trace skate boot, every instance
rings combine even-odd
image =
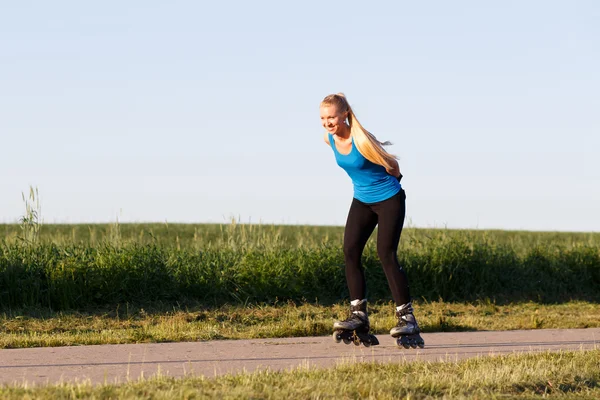
[[[370,326],[367,313],[367,303],[366,298],[362,300],[355,300],[351,302],[351,314],[345,321],[336,321],[333,326],[334,330],[333,337],[334,341],[338,343],[342,341],[346,344],[354,343],[354,345],[358,346],[362,343],[366,348],[372,345],[378,345],[379,343],[376,337],[368,332],[370,331]]]
[[[397,325],[390,330],[390,335],[396,339],[397,346],[407,349],[410,347],[415,348],[417,347],[424,348],[424,341],[420,335],[420,330],[413,313],[412,303],[410,302],[401,306],[397,307],[396,314],[398,321]]]

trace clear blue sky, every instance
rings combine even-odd
[[[600,1],[429,1],[311,1],[104,1],[4,2],[0,7],[0,222],[15,223],[25,210],[20,194],[37,185],[42,199],[42,217],[46,223],[107,222],[227,222],[232,216],[243,222],[344,225],[352,194],[352,184],[324,142],[318,107],[325,94],[345,92],[361,123],[380,139],[393,141],[390,151],[399,156],[407,198],[407,226],[428,227],[600,231]]]

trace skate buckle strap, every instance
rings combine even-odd
[[[366,300],[364,300],[360,302],[356,305],[351,305],[351,312],[353,313],[358,311],[366,313],[367,305]]]
[[[405,315],[412,314],[414,311],[412,305],[412,303],[407,303],[401,307],[401,309],[396,311],[396,315],[400,317]]]

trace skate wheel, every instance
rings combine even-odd
[[[344,344],[348,345],[352,342],[351,341],[349,338],[343,337],[342,340],[344,343]]]
[[[371,345],[371,343],[366,341],[361,343],[366,347],[370,347]]]
[[[334,332],[332,336],[334,341],[337,343],[340,343],[342,340],[342,338],[338,332],[336,332],[338,331]]]
[[[397,345],[398,347],[402,347],[406,349],[410,348],[410,345],[406,337],[402,337],[397,339]]]
[[[419,335],[417,334],[413,339],[417,347],[422,348],[424,348],[424,343],[425,345],[423,338]]]
[[[360,339],[356,338],[353,340],[353,344],[356,346],[360,346],[361,342]]]

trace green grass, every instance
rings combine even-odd
[[[201,249],[133,243],[118,245],[103,243],[98,245],[41,243],[36,245],[0,242],[0,303],[2,308],[44,307],[58,310],[77,309],[123,303],[141,304],[158,301],[185,303],[195,301],[212,306],[230,303],[269,303],[286,300],[333,303],[348,299],[341,245],[327,242],[316,245],[295,247],[243,244]],[[454,236],[441,234],[426,241],[416,242],[398,252],[399,261],[407,271],[413,298],[430,301],[440,300],[461,302],[489,298],[502,302],[526,301],[551,302],[575,300],[600,301],[600,245],[583,244],[537,246],[517,250],[507,245],[499,245],[484,237]],[[374,300],[390,300],[389,288],[372,241],[365,250],[363,260],[367,278],[368,298]]]
[[[342,248],[343,227],[252,225],[241,225],[233,222],[223,225],[116,224],[96,225],[40,225],[37,208],[28,203],[27,214],[18,225],[0,225],[5,237],[0,242],[0,310],[31,308],[48,308],[54,310],[82,310],[101,307],[110,308],[127,303],[139,306],[157,302],[186,305],[200,303],[208,308],[228,304],[271,304],[288,301],[327,304],[335,304],[347,299]],[[570,301],[600,302],[600,233],[580,233],[437,230],[408,228],[403,233],[397,258],[408,273],[412,297],[421,301],[471,302],[490,299],[499,304],[528,301],[551,303]],[[365,250],[363,260],[367,277],[367,297],[375,302],[391,300],[389,288],[377,256],[374,234]],[[37,198],[34,193],[30,199],[33,203]]]
[[[347,317],[349,305],[339,304],[325,306],[303,303],[295,304],[290,302],[276,305],[256,305],[240,306],[230,305],[208,309],[198,306],[185,309],[160,305],[144,309],[127,305],[111,310],[88,312],[79,311],[67,312],[55,312],[47,310],[14,310],[0,315],[0,348],[20,348],[27,347],[183,341],[318,336],[331,334],[333,320]],[[501,305],[483,301],[471,304],[437,302],[416,304],[415,312],[424,333],[433,332],[559,328],[581,328],[600,327],[600,304],[577,302],[550,305],[531,303],[520,303]],[[394,307],[392,303],[377,303],[370,307],[370,321],[375,334],[388,336],[390,328],[396,323],[393,313]]]
[[[56,399],[90,398],[95,399],[130,399],[134,398],[177,399],[221,398],[228,399],[402,399],[424,399],[437,398],[460,399],[504,399],[508,398],[523,399],[539,398],[588,399],[600,398],[600,350],[503,356],[470,359],[458,362],[426,362],[418,361],[395,364],[370,363],[341,365],[330,369],[299,368],[295,370],[282,372],[266,371],[223,376],[215,378],[189,377],[181,379],[159,377],[118,385],[63,384],[37,388],[31,387],[0,387],[0,397],[7,399],[27,398]]]

